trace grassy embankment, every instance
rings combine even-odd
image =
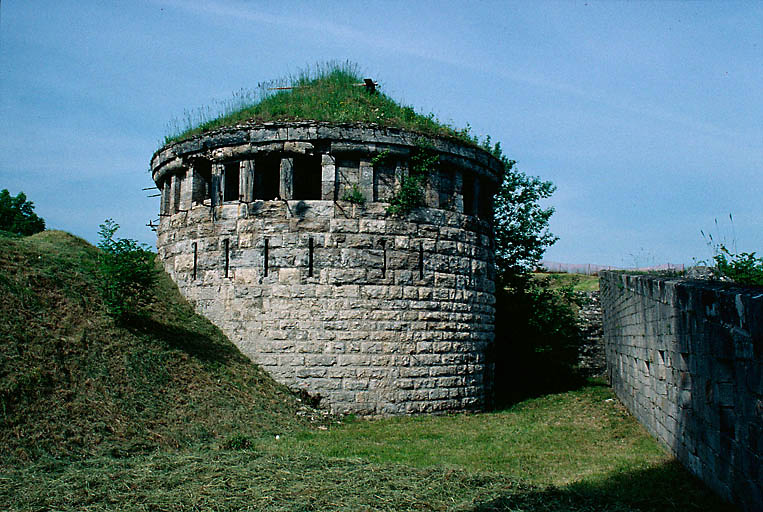
[[[590,292],[599,290],[599,280],[598,276],[567,273],[547,273],[534,273],[533,276],[537,279],[548,279],[551,289],[559,289],[565,287],[571,287],[574,292]]]
[[[259,84],[258,89],[238,91],[230,100],[219,102],[214,106],[186,112],[184,119],[172,123],[164,142],[168,143],[218,128],[246,122],[263,122],[313,120],[340,123],[373,123],[381,126],[400,128],[424,134],[459,138],[465,142],[476,145],[476,139],[470,135],[468,128],[460,130],[438,120],[433,114],[423,115],[416,112],[413,107],[402,105],[379,90],[374,94],[369,94],[364,87],[354,85],[364,82],[358,66],[349,62],[341,63],[331,62],[315,66],[287,79]],[[288,90],[269,90],[275,86],[294,87]]]
[[[240,355],[216,328],[192,312],[165,275],[150,313],[124,327],[115,326],[106,315],[94,288],[94,268],[97,250],[73,236],[59,232],[46,232],[26,238],[0,236],[0,508],[12,510],[529,510],[725,510],[724,506],[676,465],[622,409],[605,386],[594,383],[577,391],[541,397],[493,413],[391,418],[372,420],[329,418],[309,408]]]

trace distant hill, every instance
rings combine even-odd
[[[565,263],[545,260],[541,262],[541,267],[549,272],[559,272],[590,275],[596,273],[602,270],[636,270],[640,271],[677,270],[684,270],[684,264],[672,264],[668,263],[664,264],[645,267],[632,268],[628,268],[604,265],[592,264],[585,264]]]
[[[215,326],[193,312],[167,276],[162,272],[156,298],[148,315],[131,319],[127,327],[116,326],[106,314],[97,292],[95,272],[98,250],[83,240],[61,231],[46,231],[26,238],[0,233],[0,456],[26,459],[45,454],[57,456],[76,456],[106,453],[116,455],[203,443],[240,443],[301,428],[320,415],[243,356]]]

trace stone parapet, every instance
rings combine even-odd
[[[639,421],[693,473],[726,499],[750,511],[763,509],[763,292],[761,288],[742,288],[703,281],[691,281],[602,271],[600,279],[604,334],[609,378],[617,395]]]

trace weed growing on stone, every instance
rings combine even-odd
[[[406,215],[416,208],[424,204],[425,200],[423,187],[426,180],[437,171],[437,167],[439,163],[439,156],[427,142],[419,139],[415,150],[410,158],[410,168],[409,172],[398,177],[399,181],[399,186],[389,201],[389,205],[386,210],[389,215]],[[380,155],[383,161],[386,156]]]
[[[730,243],[725,240],[717,241],[712,234],[700,231],[708,246],[714,253],[712,258],[716,277],[743,285],[763,286],[763,258],[756,256],[756,252],[738,252],[736,248],[736,238]],[[729,219],[733,230],[733,216],[729,213]],[[718,222],[716,218],[715,223],[717,233],[718,231]]]
[[[352,184],[352,186],[347,188],[344,193],[341,199],[344,201],[347,201],[353,204],[362,205],[366,203],[366,199],[362,192],[357,184]]]

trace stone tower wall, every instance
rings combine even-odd
[[[490,213],[492,194],[501,175],[501,163],[486,152],[448,140],[431,137],[422,141],[440,156],[440,169],[424,181],[426,205],[403,217],[387,215],[385,207],[409,169],[410,157],[422,143],[420,135],[369,126],[291,123],[232,127],[168,146],[152,158],[153,177],[163,194],[157,244],[161,260],[185,297],[203,314],[223,330],[240,349],[282,383],[318,396],[335,412],[370,414],[418,413],[483,407],[491,390],[492,366],[487,357],[494,335],[494,255]],[[363,205],[344,200],[351,191],[367,199]]]

